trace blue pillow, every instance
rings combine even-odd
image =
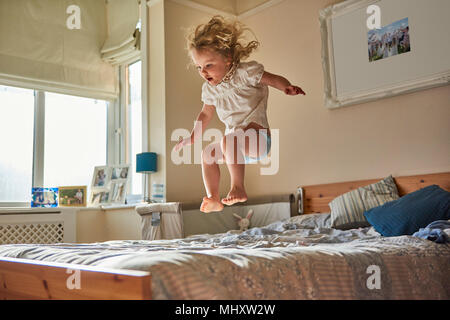
[[[410,235],[434,221],[439,220],[446,220],[450,219],[450,192],[445,191],[437,185],[431,185],[406,195],[397,200],[391,201],[363,213],[368,222],[383,236],[391,236]]]

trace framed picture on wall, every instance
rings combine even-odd
[[[324,98],[326,107],[331,108],[346,106],[450,84],[450,68],[448,32],[450,28],[450,20],[447,16],[450,11],[450,0],[348,0],[320,10],[320,28],[322,40],[322,63],[324,75]]]

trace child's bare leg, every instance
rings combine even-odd
[[[253,158],[258,158],[267,153],[267,140],[258,130],[263,128],[257,124],[251,123],[244,131],[245,133],[237,131],[231,135],[226,136],[222,141],[222,149],[231,177],[231,189],[226,198],[222,199],[222,203],[229,205],[239,202],[244,202],[248,199],[247,196],[244,185],[245,166],[244,159],[244,155]],[[232,136],[236,136],[240,138],[234,138],[234,143],[227,148],[226,142],[229,141]]]
[[[223,210],[223,205],[220,201],[219,191],[220,173],[220,169],[216,159],[223,156],[220,154],[216,155],[216,151],[221,152],[219,143],[208,145],[203,151],[202,156],[202,174],[205,187],[207,193],[207,197],[204,197],[200,208],[201,211],[207,213],[221,211]]]
[[[223,138],[222,143],[222,149],[223,153],[231,178],[231,187],[227,197],[222,199],[222,203],[229,206],[234,204],[238,202],[244,202],[248,200],[244,185],[245,166],[242,149],[238,139],[234,138],[234,135],[228,135]],[[234,139],[234,143],[232,143],[232,139]]]

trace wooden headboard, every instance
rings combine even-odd
[[[355,181],[316,185],[298,187],[298,214],[322,213],[331,212],[328,203],[338,196],[355,189],[374,183],[383,179],[384,178],[376,179]],[[445,172],[443,173],[429,174],[398,177],[394,177],[400,196],[413,192],[427,186],[435,184],[448,191],[450,191],[450,172]]]

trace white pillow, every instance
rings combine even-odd
[[[331,210],[331,224],[332,228],[343,229],[348,229],[371,226],[362,213],[372,208],[382,205],[387,202],[393,201],[399,199],[397,187],[392,176],[390,176],[382,180],[373,184],[356,189],[346,193],[336,198],[329,203],[329,206]]]

